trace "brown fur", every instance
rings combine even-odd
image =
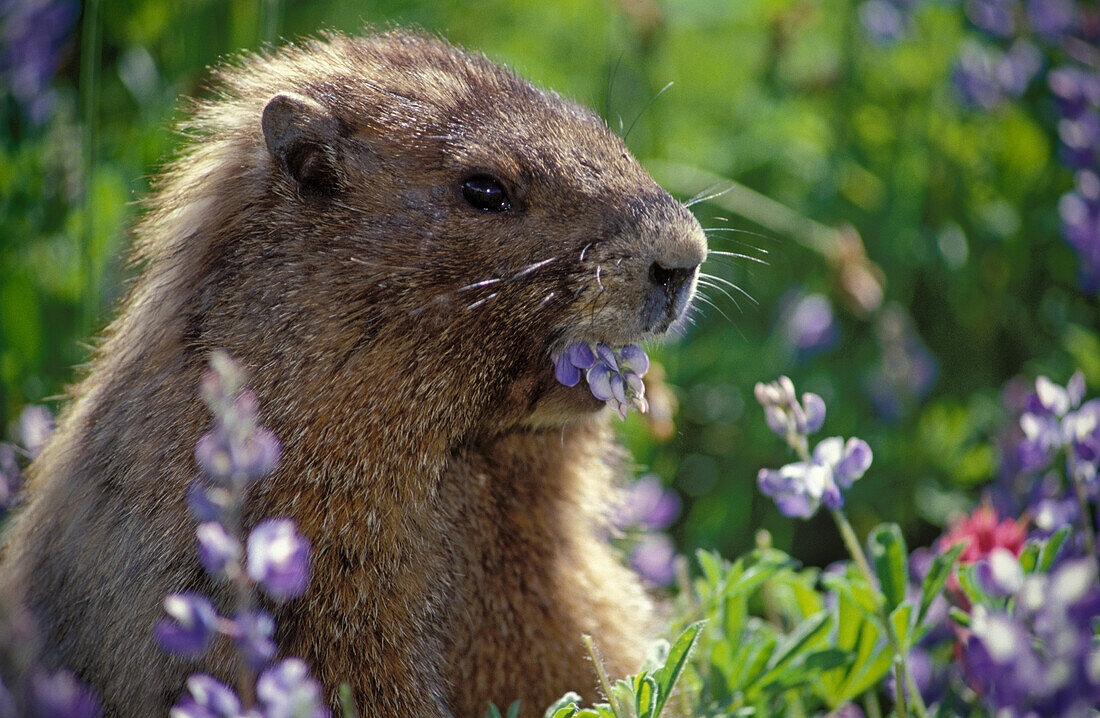
[[[0,583],[20,587],[53,648],[47,661],[67,664],[102,696],[110,716],[162,716],[181,692],[186,674],[203,669],[229,680],[236,660],[225,645],[198,662],[166,656],[150,633],[166,594],[184,589],[212,593],[229,610],[229,597],[209,580],[195,559],[194,522],[185,511],[185,488],[197,474],[192,447],[211,422],[195,390],[211,350],[222,347],[247,367],[265,422],[284,442],[282,465],[249,494],[247,525],[276,514],[293,517],[311,540],[313,580],[307,595],[276,609],[280,652],[304,656],[330,693],[347,681],[364,716],[481,716],[488,703],[524,699],[526,713],[536,712],[569,688],[595,698],[594,675],[579,643],[582,632],[596,636],[613,675],[635,669],[641,659],[651,607],[639,583],[602,540],[617,454],[601,406],[580,387],[568,390],[554,381],[550,356],[573,340],[628,343],[663,330],[639,319],[651,262],[692,266],[704,258],[703,236],[693,217],[653,182],[595,114],[435,38],[391,33],[364,39],[333,36],[244,61],[219,73],[220,98],[200,105],[186,128],[195,139],[159,182],[136,238],[143,272],[47,447],[30,469],[26,502],[6,537]],[[458,186],[473,171],[491,172],[506,182],[517,211],[488,215],[466,205]],[[273,131],[306,135],[307,154],[281,156],[260,124],[266,105],[281,92],[304,114]]]

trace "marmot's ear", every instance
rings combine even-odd
[[[268,150],[283,171],[297,182],[304,191],[326,195],[334,193],[339,187],[340,170],[338,161],[337,142],[339,135],[339,122],[320,104],[308,98],[290,93],[282,93],[272,98],[263,110],[262,127]]]

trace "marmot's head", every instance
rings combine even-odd
[[[233,161],[192,188],[211,195],[206,214],[221,227],[208,251],[206,266],[227,273],[218,286],[238,287],[197,315],[202,346],[225,346],[251,363],[273,368],[295,341],[323,377],[351,370],[388,378],[404,399],[460,403],[474,422],[480,409],[490,410],[494,423],[558,421],[600,407],[581,386],[569,390],[554,382],[552,356],[575,341],[622,345],[661,335],[686,312],[706,250],[704,233],[692,215],[649,177],[614,133],[590,110],[536,87],[480,55],[467,53],[434,38],[392,33],[360,40],[337,36],[287,49],[224,72],[222,99],[201,106],[192,128],[207,136],[178,166],[229,153]],[[397,389],[401,374],[418,382],[416,389]]]

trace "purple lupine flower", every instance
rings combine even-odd
[[[758,484],[762,492],[775,500],[780,512],[789,517],[808,518],[814,514],[822,503],[831,510],[842,508],[844,501],[842,490],[850,488],[853,482],[861,477],[870,466],[872,455],[869,446],[860,439],[852,438],[846,442],[840,437],[831,437],[820,442],[813,452],[810,462],[797,462],[786,465],[779,469],[761,469],[758,475]]]
[[[880,313],[875,328],[882,355],[881,361],[866,375],[864,387],[876,411],[887,420],[896,420],[902,417],[932,389],[938,372],[937,358],[922,341],[905,309],[899,305],[891,304]]]
[[[788,342],[796,351],[799,358],[803,360],[835,344],[839,335],[832,306],[828,299],[822,294],[809,294],[793,299],[790,307],[785,311],[782,321],[784,333]]]
[[[1020,425],[1025,437],[1020,446],[1020,461],[1025,470],[1045,467],[1059,450],[1066,449],[1071,465],[1081,463],[1076,470],[1085,471],[1100,458],[1100,398],[1081,405],[1084,394],[1084,376],[1078,370],[1064,389],[1041,375],[1036,381],[1036,391],[1028,400],[1027,409],[1020,419]]]
[[[1100,114],[1094,109],[1089,108],[1072,118],[1063,118],[1058,123],[1058,133],[1061,147],[1060,156],[1062,162],[1072,168],[1087,170],[1095,168],[1100,157]]]
[[[988,555],[975,563],[975,578],[983,590],[992,597],[1005,597],[1015,594],[1022,586],[1024,578],[1023,570],[1014,553],[1001,547],[996,547]]]
[[[242,718],[242,708],[240,699],[232,689],[208,674],[193,674],[186,681],[187,693],[182,696],[170,712],[171,718]]]
[[[594,347],[580,343],[575,343],[566,348],[554,361],[555,375],[559,382],[567,386],[575,386],[583,375],[593,396],[615,408],[623,420],[631,406],[644,414],[648,409],[648,403],[644,396],[644,385],[642,378],[649,369],[649,360],[643,349],[635,345],[628,345],[616,351],[606,344],[598,343]]]
[[[596,361],[596,356],[591,347],[583,343],[573,343],[555,361],[555,375],[558,381],[564,385],[571,387],[577,385],[584,374]]]
[[[972,42],[965,42],[960,52],[957,62],[951,76],[953,84],[963,103],[988,111],[998,106],[1003,99],[1002,89],[996,78],[998,58],[992,50],[982,45]]]
[[[30,123],[39,126],[48,120],[57,100],[57,95],[51,84],[64,57],[71,33],[79,13],[78,3],[67,0],[47,0],[35,2],[7,2],[0,6],[0,91],[11,94]]]
[[[999,38],[1008,38],[1015,32],[1016,26],[1014,12],[1015,1],[1011,0],[968,0],[965,6],[965,11],[968,18],[977,28],[989,34]]]
[[[1081,170],[1076,175],[1076,185],[1074,190],[1062,196],[1059,201],[1062,235],[1078,254],[1081,264],[1082,284],[1087,291],[1095,292],[1100,286],[1100,177],[1095,171]]]
[[[889,44],[899,39],[908,29],[909,21],[907,17],[897,5],[886,0],[868,0],[860,5],[858,11],[859,18],[865,34],[872,41],[881,45]]]
[[[1062,117],[1075,118],[1091,107],[1100,106],[1100,78],[1094,73],[1075,66],[1061,66],[1049,72],[1047,76],[1047,83],[1058,104]]]
[[[260,676],[256,686],[257,699],[264,706],[263,718],[328,718],[332,715],[325,702],[320,684],[309,675],[308,667],[302,660],[295,658],[287,658],[271,666]]]
[[[245,481],[262,477],[274,469],[278,462],[280,451],[279,443],[273,433],[266,429],[257,427],[249,427],[247,434],[240,436],[223,420],[219,420],[212,431],[200,438],[196,446],[196,460],[210,478],[221,482],[234,481]]]
[[[40,405],[28,405],[21,412],[18,423],[18,428],[21,445],[32,459],[36,457],[54,429],[54,417],[47,407]]]
[[[663,531],[679,516],[681,509],[681,501],[679,495],[674,491],[665,487],[656,475],[650,474],[641,478],[628,489],[622,508],[616,522],[624,528],[637,527],[653,531]]]
[[[1024,40],[1018,40],[1003,54],[998,58],[994,70],[994,76],[998,85],[1006,95],[1013,97],[1019,97],[1025,92],[1042,66],[1042,55],[1039,50],[1034,44]]]
[[[654,533],[645,535],[632,550],[630,556],[631,565],[644,580],[655,586],[664,586],[669,584],[673,581],[676,555],[675,547],[671,539],[664,533]]]
[[[101,714],[101,709],[94,695],[85,687],[68,670],[60,670],[51,674],[38,670],[30,676],[28,701],[34,718],[98,718]]]
[[[1064,562],[1051,574],[1034,573],[1027,576],[1014,596],[1011,612],[975,606],[971,615],[971,625],[963,656],[968,678],[988,706],[1007,715],[1084,716],[1100,702],[1100,653],[1093,642],[1094,624],[1100,617],[1100,584],[1093,559],[1086,558]]]
[[[766,422],[770,429],[779,436],[786,437],[792,433],[803,436],[815,433],[822,427],[826,412],[826,407],[822,398],[815,393],[803,393],[801,404],[796,398],[792,382],[788,377],[783,376],[771,384],[757,383],[754,389],[755,396],[764,409]]]
[[[163,605],[168,616],[158,621],[154,628],[155,635],[161,646],[168,652],[186,656],[196,657],[204,653],[219,624],[219,618],[213,605],[207,597],[197,593],[185,592],[172,594],[165,598]]]
[[[213,576],[219,578],[226,578],[230,569],[240,561],[241,547],[239,541],[228,533],[223,525],[216,521],[208,521],[199,525],[196,531],[199,558],[204,567]]]
[[[21,471],[14,446],[0,441],[0,516],[6,508],[12,503],[21,484]]]
[[[276,518],[263,521],[252,530],[248,538],[246,565],[249,576],[258,583],[273,597],[279,600],[295,598],[305,592],[309,581],[309,544],[307,539],[298,533],[295,523],[289,519]]]
[[[273,640],[275,628],[274,618],[268,612],[261,610],[252,610],[237,614],[231,624],[229,634],[241,655],[245,658],[254,671],[258,671],[268,664],[275,655],[277,648]]]
[[[1072,0],[1027,0],[1026,5],[1028,21],[1036,33],[1051,41],[1059,41],[1075,27],[1078,21],[1078,14],[1076,3]]]

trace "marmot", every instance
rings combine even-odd
[[[242,60],[217,72],[218,98],[199,104],[185,128],[193,140],[159,180],[135,235],[140,275],[44,450],[30,468],[25,503],[6,536],[1,582],[21,587],[50,647],[46,662],[68,666],[100,695],[110,716],[163,716],[180,694],[187,674],[202,670],[230,681],[237,660],[228,649],[195,661],[169,656],[156,645],[152,630],[168,593],[192,589],[225,598],[196,561],[194,523],[185,506],[185,490],[198,473],[192,450],[211,422],[196,389],[212,350],[224,349],[248,369],[264,423],[280,437],[284,451],[279,469],[250,491],[246,526],[271,516],[291,516],[313,545],[309,593],[275,610],[280,653],[304,657],[336,706],[336,688],[347,681],[363,716],[481,716],[490,701],[539,711],[569,688],[596,697],[594,672],[581,643],[582,632],[594,635],[612,674],[624,675],[642,662],[652,608],[643,587],[602,538],[618,455],[603,406],[582,385],[570,389],[555,381],[552,359],[574,341],[626,344],[663,334],[682,312],[706,252],[704,233],[691,213],[654,182],[596,113],[527,82],[506,68],[433,37],[396,31],[364,38],[333,35]]]

